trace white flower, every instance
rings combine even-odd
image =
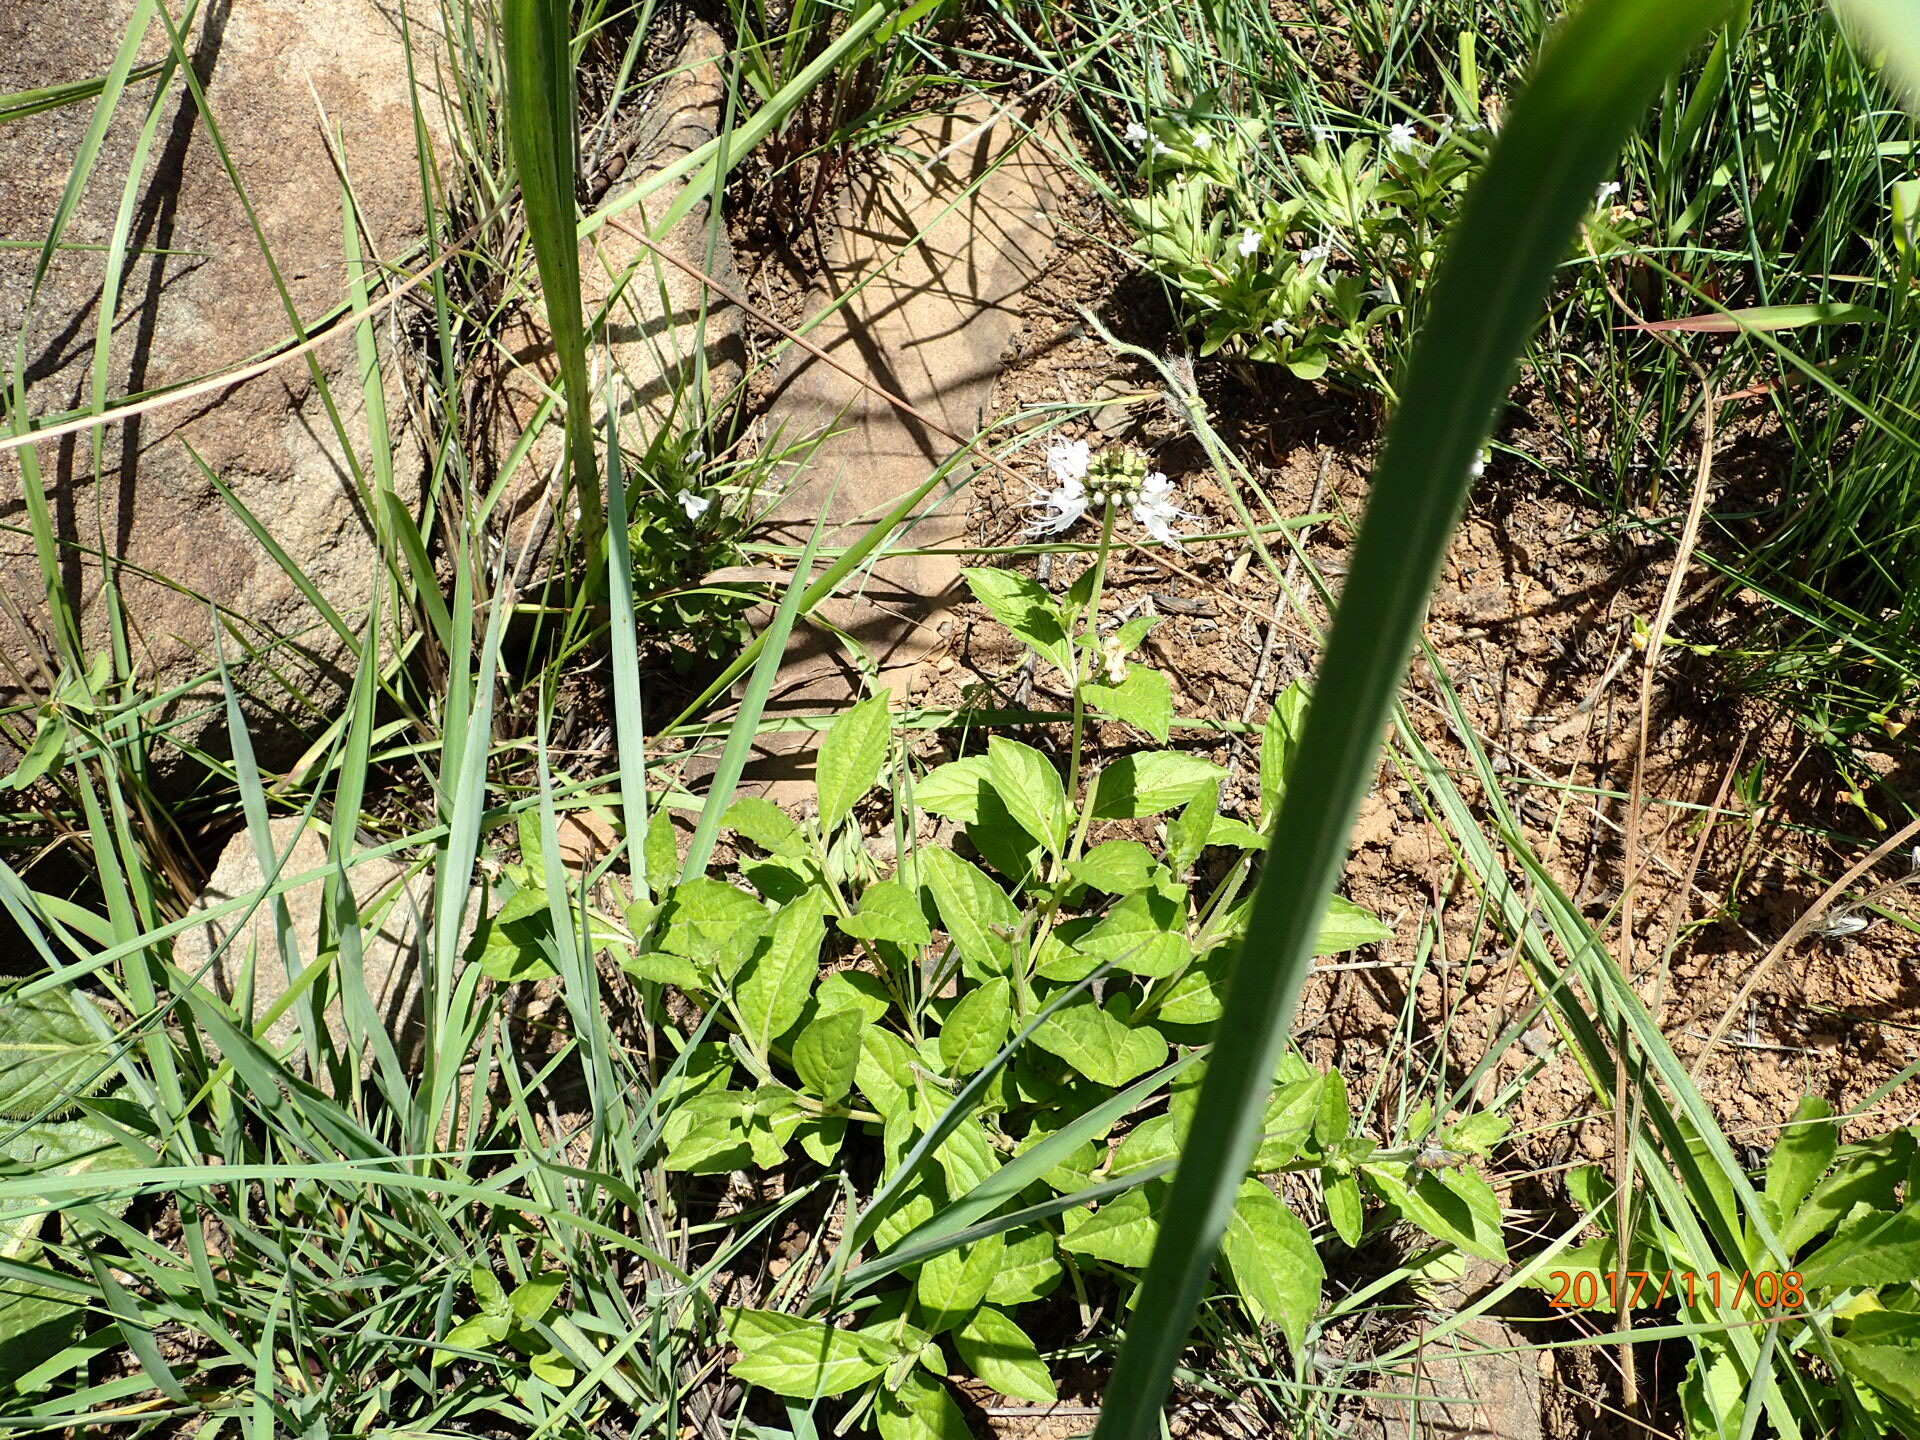
[[[1331,145],[1337,136],[1333,127],[1323,124],[1316,124],[1311,127],[1311,134],[1314,141],[1317,145]]]
[[[1056,481],[1078,483],[1087,475],[1091,460],[1090,447],[1088,441],[1057,438],[1050,443],[1047,454],[1047,465],[1050,474]]]
[[[1618,181],[1609,181],[1600,185],[1596,190],[1594,204],[1596,209],[1604,207],[1612,197],[1620,192],[1622,187]]]
[[[1196,130],[1191,134],[1190,141],[1194,149],[1203,152],[1210,150],[1214,138],[1206,130]]]
[[[1402,122],[1393,126],[1387,135],[1388,148],[1397,154],[1411,154],[1417,147],[1419,143],[1414,126],[1409,122]]]
[[[1483,475],[1490,458],[1490,450],[1483,446],[1477,452],[1469,468],[1470,477],[1477,479]]]
[[[703,496],[691,491],[682,491],[678,497],[681,505],[689,521],[699,521],[711,508],[714,500],[709,496]]]
[[[1055,490],[1035,493],[1038,497],[1029,503],[1029,508],[1043,510],[1043,514],[1025,529],[1029,535],[1057,534],[1068,530],[1085,515],[1089,501],[1084,484],[1077,478],[1063,478]]]
[[[1173,153],[1171,147],[1167,146],[1160,138],[1156,137],[1151,140],[1148,153],[1149,158],[1156,158]]]
[[[684,463],[691,466],[701,464],[706,458],[706,453],[702,447],[695,446],[686,451],[683,457]]]
[[[1244,258],[1254,255],[1260,248],[1261,237],[1256,231],[1246,230],[1238,237],[1237,248],[1239,255]]]
[[[1146,476],[1141,485],[1139,495],[1132,508],[1133,517],[1155,540],[1179,546],[1182,538],[1172,528],[1176,520],[1197,520],[1202,517],[1180,510],[1176,505],[1171,482],[1163,472],[1153,472]]]
[[[1304,265],[1326,260],[1332,255],[1332,248],[1330,242],[1323,242],[1304,249],[1300,254],[1300,263]]]
[[[1123,133],[1123,137],[1127,144],[1137,146],[1144,145],[1151,136],[1145,125],[1135,120],[1128,123]]]

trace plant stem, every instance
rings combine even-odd
[[[1082,757],[1086,716],[1083,686],[1091,679],[1091,661],[1099,653],[1100,643],[1098,620],[1117,507],[1110,504],[1103,508],[1101,535],[1094,561],[1092,590],[1085,612],[1085,628],[1080,645],[1075,646],[1072,703],[1072,730],[1066,791],[1080,818],[1062,864],[1056,867],[1056,880],[1064,864],[1079,858],[1089,826],[1091,813],[1090,797],[1080,794],[1083,777]]]

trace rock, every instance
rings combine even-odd
[[[146,694],[177,693],[154,714],[181,743],[221,746],[223,719],[214,667],[216,606],[263,762],[291,759],[303,733],[333,719],[353,668],[354,648],[328,625],[207,479],[219,475],[353,631],[380,574],[367,391],[350,337],[294,360],[224,391],[152,410],[129,422],[42,443],[35,450],[57,537],[56,582],[77,606],[89,655],[110,641],[106,580],[117,583],[137,682]],[[422,227],[409,82],[397,23],[377,0],[251,0],[241,5],[205,4],[187,43],[225,143],[298,316],[315,326],[348,298],[340,181],[325,140],[332,129],[353,181],[364,244],[379,261],[405,261]],[[207,124],[177,77],[161,99],[157,134],[134,192],[129,260],[111,326],[106,403],[224,372],[288,345],[297,332]],[[93,363],[106,260],[98,247],[60,252],[38,294],[31,294],[37,251],[0,250],[0,332],[24,337],[29,411],[42,419],[93,405]],[[135,0],[31,0],[0,9],[0,92],[98,77],[136,7]],[[0,669],[0,709],[40,701],[59,664],[39,557],[28,531],[21,457],[4,454],[0,472],[0,648],[31,660]],[[92,114],[91,100],[7,124],[0,235],[44,237]],[[71,247],[108,243],[155,85],[151,79],[125,94],[64,237]],[[387,417],[401,428],[406,414],[388,316],[379,321]],[[404,504],[415,504],[421,467],[415,446],[400,441],[392,481]],[[144,61],[167,55],[165,31],[156,20],[140,52]],[[432,74],[426,35],[415,31],[416,63]],[[325,390],[336,400],[344,439],[327,413]],[[272,652],[262,663],[241,664],[248,651]],[[434,126],[439,102],[423,96]]]
[[[1419,1402],[1385,1396],[1368,1397],[1367,1417],[1372,1423],[1361,1434],[1446,1436],[1451,1440],[1541,1440],[1543,1429],[1539,1352],[1525,1337],[1493,1313],[1472,1318],[1421,1351],[1414,1359],[1420,1377],[1417,1385],[1401,1374],[1382,1376],[1382,1388],[1398,1395],[1420,1394]],[[1470,1259],[1462,1279],[1431,1286],[1427,1298],[1439,1314],[1450,1317],[1500,1282],[1504,1274],[1484,1260]]]
[[[407,866],[385,858],[361,862],[347,872],[364,921],[385,906],[377,925],[363,924],[361,975],[367,995],[404,1061],[418,1050],[423,1022],[424,942],[431,932],[431,883],[424,873],[403,884]],[[256,1023],[288,990],[290,979],[276,940],[273,904],[269,897],[249,914],[245,908],[182,930],[175,943],[175,965],[232,1004],[251,988],[252,1006],[242,1018]],[[227,901],[261,894],[272,866],[263,869],[251,832],[243,831],[227,843],[195,908],[201,914]],[[283,882],[327,865],[327,847],[318,828],[295,815],[269,821],[269,832]],[[315,939],[322,933],[323,884],[319,880],[282,892],[301,966],[315,963]],[[338,1046],[349,1043],[341,995],[342,978],[329,976],[324,1023]],[[269,1046],[282,1051],[298,1045],[303,1032],[297,1003],[264,1033]]]
[[[589,350],[598,375],[608,359],[621,379],[624,438],[631,449],[641,453],[665,425],[682,431],[698,427],[740,387],[744,371],[744,318],[737,309],[696,279],[660,258],[630,232],[653,235],[687,187],[681,181],[657,188],[580,244],[583,306],[589,321],[605,312],[605,344]],[[621,181],[601,203],[616,206],[623,190],[636,187],[718,135],[727,91],[720,64],[726,45],[711,25],[691,21],[686,39],[651,92],[629,138],[620,143]],[[505,457],[533,419],[558,371],[542,307],[529,304],[516,318],[506,343],[519,367],[503,379],[503,433],[496,437],[497,452]],[[531,449],[524,471],[508,486],[509,540],[543,549],[549,512],[566,445],[557,414]],[[726,230],[703,199],[655,243],[738,293],[740,281]]]
[[[1020,324],[1022,299],[1052,258],[1057,208],[1075,183],[1065,164],[1048,154],[1064,137],[1043,138],[979,101],[905,127],[876,174],[857,177],[843,201],[825,271],[807,302],[810,315],[839,302],[808,335],[822,350],[964,437],[987,424],[993,383]],[[775,516],[781,539],[799,545],[817,522],[825,522],[822,545],[845,545],[924,482],[958,447],[843,374],[796,348],[769,412],[790,437],[833,427]],[[965,595],[957,555],[887,557],[868,568],[856,593],[823,604],[818,617],[860,645],[888,687],[904,697],[919,666],[942,645],[938,624]],[[864,693],[861,668],[847,659],[835,630],[816,624],[797,627],[768,708],[770,714],[832,711]],[[814,732],[775,734],[747,772],[748,786],[793,803],[809,794]],[[896,545],[940,548],[965,541],[969,461],[953,470],[948,491],[935,490]]]

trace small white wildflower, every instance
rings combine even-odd
[[[1314,124],[1311,128],[1311,134],[1316,145],[1331,145],[1336,137],[1336,133],[1331,126],[1323,124]]]
[[[1127,144],[1137,146],[1143,145],[1150,139],[1150,133],[1143,124],[1136,120],[1128,123],[1123,133],[1123,137]]]
[[[1049,473],[1056,481],[1078,483],[1087,475],[1091,460],[1090,444],[1085,440],[1057,438],[1050,443],[1046,457]]]
[[[682,491],[678,498],[688,520],[698,522],[713,506],[713,497],[700,495],[690,491]]]
[[[1028,507],[1044,512],[1026,528],[1026,534],[1033,535],[1058,534],[1069,529],[1085,515],[1090,500],[1081,478],[1063,478],[1058,487],[1050,491],[1040,492]]]
[[[1205,130],[1196,130],[1191,134],[1190,141],[1194,149],[1205,153],[1210,150],[1213,142],[1213,138],[1210,133]]]
[[[1604,207],[1612,197],[1620,192],[1622,187],[1618,181],[1608,181],[1598,187],[1595,194],[1594,205],[1596,209]]]
[[[1397,154],[1410,154],[1414,152],[1419,143],[1415,128],[1410,122],[1401,122],[1394,125],[1388,133],[1387,141],[1389,149]]]
[[[1281,338],[1292,333],[1292,328],[1284,319],[1275,319],[1264,327],[1267,332],[1277,338]]]
[[[1151,140],[1148,154],[1150,159],[1172,154],[1172,149],[1156,136]]]
[[[1477,479],[1483,475],[1490,458],[1490,452],[1488,448],[1483,446],[1478,450],[1474,459],[1471,463],[1469,469],[1470,476]]]
[[[1158,471],[1147,474],[1141,485],[1138,498],[1132,508],[1133,516],[1153,538],[1163,543],[1179,545],[1183,539],[1171,528],[1177,520],[1196,520],[1202,517],[1178,509],[1168,475]]]
[[[1300,254],[1300,263],[1304,265],[1326,260],[1332,255],[1332,248],[1330,242],[1321,242],[1305,249]]]
[[[1261,238],[1259,234],[1251,229],[1242,232],[1238,238],[1237,245],[1238,254],[1243,258],[1252,256],[1259,250]]]
[[[705,461],[706,455],[704,448],[696,446],[686,451],[683,457],[684,463],[688,465],[699,465]]]

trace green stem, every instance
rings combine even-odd
[[[1090,822],[1091,812],[1090,796],[1080,794],[1082,779],[1082,756],[1086,716],[1083,688],[1090,678],[1090,665],[1101,649],[1098,621],[1117,507],[1108,504],[1103,511],[1100,540],[1094,563],[1094,581],[1085,614],[1085,627],[1081,642],[1075,649],[1072,701],[1072,733],[1066,789],[1071,802],[1078,808],[1079,820],[1064,861],[1069,864],[1080,856]],[[1064,866],[1056,866],[1056,880]]]

